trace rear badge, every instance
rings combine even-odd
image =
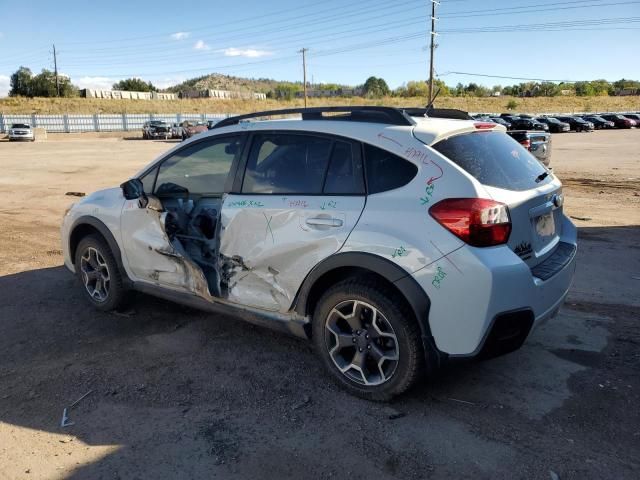
[[[533,251],[532,248],[531,244],[526,242],[523,242],[516,246],[514,253],[515,253],[524,260],[531,258],[531,255]]]

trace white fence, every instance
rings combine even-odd
[[[0,114],[0,132],[7,133],[13,123],[26,123],[34,127],[44,128],[48,132],[72,133],[89,132],[132,131],[140,130],[145,122],[152,120],[161,120],[171,124],[186,121],[195,122],[213,120],[220,120],[231,116],[226,114],[104,114],[82,115],[20,115]]]

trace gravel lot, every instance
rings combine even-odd
[[[366,402],[343,393],[324,373],[310,344],[224,317],[210,315],[139,295],[129,311],[116,314],[97,313],[84,302],[74,278],[61,265],[58,227],[64,210],[72,200],[65,192],[87,192],[118,184],[174,143],[79,136],[50,136],[48,141],[19,144],[0,142],[0,390],[0,478],[352,478],[561,478],[640,478],[640,130],[554,135],[553,167],[565,184],[566,210],[580,228],[579,264],[574,287],[560,315],[533,333],[521,350],[503,358],[452,367],[389,405]],[[60,428],[62,410],[91,390],[68,414],[74,426]]]

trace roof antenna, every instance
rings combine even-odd
[[[435,94],[431,100],[426,107],[426,114],[428,115],[430,111],[434,109],[433,105],[441,90],[440,86],[438,86],[438,88]]]

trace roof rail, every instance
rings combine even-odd
[[[412,126],[416,124],[404,110],[392,107],[378,106],[330,106],[326,107],[296,108],[256,112],[227,118],[222,120],[215,125],[214,128],[220,128],[238,124],[240,121],[255,118],[281,115],[296,114],[301,114],[303,120],[336,120],[379,123],[403,126]],[[335,115],[325,116],[324,113],[344,113],[347,115]]]

